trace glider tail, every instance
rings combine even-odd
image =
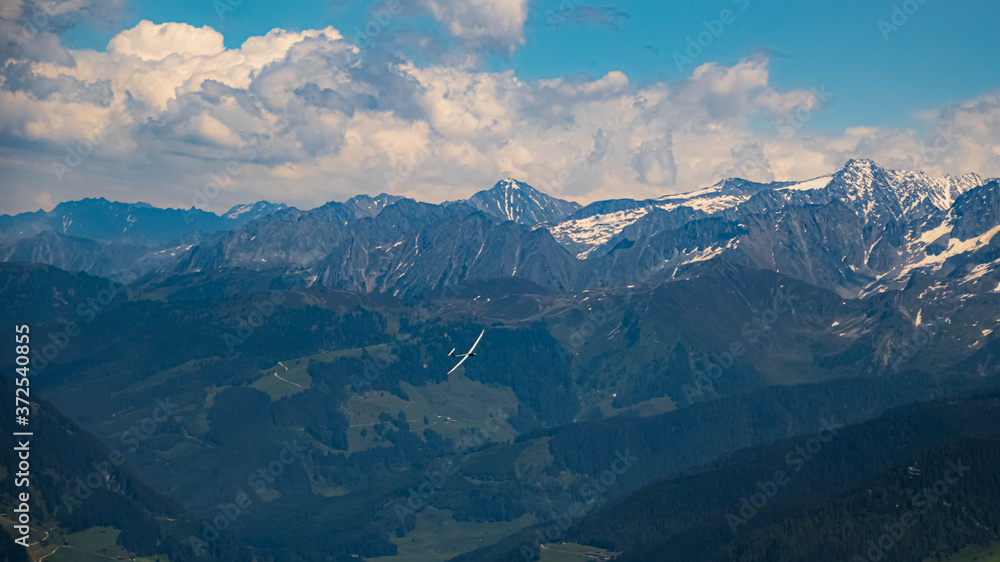
[[[453,357],[455,357],[454,353],[455,349],[454,349],[449,352],[448,356]]]

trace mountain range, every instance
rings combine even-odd
[[[288,208],[283,204],[273,204],[263,201],[253,204],[237,205],[221,216],[195,208],[186,210],[157,208],[145,203],[121,203],[99,198],[61,203],[49,212],[39,211],[32,213],[0,216],[0,236],[6,240],[16,240],[30,238],[42,232],[55,232],[71,237],[84,238],[102,242],[130,242],[134,244],[162,244],[193,232],[212,233],[237,228],[257,219]]]
[[[584,207],[549,196],[510,178],[466,200],[434,205],[390,195],[360,196],[305,211],[264,202],[235,208],[221,216],[193,209],[185,211],[91,200],[59,204],[53,211],[0,217],[3,260],[44,263],[127,281],[232,268],[256,270],[294,269],[324,287],[399,295],[421,295],[457,282],[512,277],[560,292],[662,281],[687,275],[689,270],[717,261],[774,271],[853,298],[904,285],[917,273],[968,283],[992,280],[996,264],[990,257],[990,241],[1000,223],[1000,184],[973,174],[938,179],[919,172],[887,170],[868,160],[852,160],[836,173],[802,182],[757,183],[733,178],[691,193],[648,200],[597,201]]]
[[[890,420],[850,430],[831,448],[877,463],[817,462],[824,478],[799,480],[809,498],[837,498],[837,516],[848,521],[862,511],[856,487],[873,478],[888,481],[922,452],[949,445],[949,430],[912,434],[914,424],[954,420],[964,436],[976,436],[977,425],[955,411],[993,412],[997,399],[968,398],[1000,389],[1000,251],[1000,182],[972,175],[938,178],[855,160],[829,175],[801,182],[758,183],[733,178],[691,193],[654,199],[601,201],[580,207],[508,179],[463,201],[430,204],[390,194],[363,195],[305,210],[262,202],[217,214],[93,200],[63,203],[52,211],[0,217],[0,307],[11,322],[32,322],[33,389],[66,419],[59,431],[86,431],[110,450],[146,419],[159,399],[176,405],[173,416],[130,453],[128,477],[149,487],[149,495],[127,497],[113,480],[103,487],[110,502],[173,501],[183,522],[126,530],[118,544],[126,552],[162,552],[145,534],[176,538],[246,492],[252,503],[231,525],[231,546],[214,543],[216,559],[294,562],[367,559],[506,560],[523,545],[544,549],[533,539],[561,520],[586,487],[626,452],[638,459],[561,537],[623,551],[623,559],[652,559],[666,552],[736,561],[746,551],[765,561],[776,549],[825,549],[804,530],[820,518],[789,496],[735,539],[717,534],[718,510],[740,499],[728,476],[752,465],[766,472],[792,445],[821,429],[820,417],[860,425],[890,413]],[[58,494],[103,451],[96,444],[51,470],[50,488]],[[968,516],[932,519],[943,541],[927,554],[970,545]],[[287,442],[303,449],[271,482],[250,485],[247,476],[281,458]],[[52,505],[42,525],[58,536],[71,536],[83,523]],[[449,376],[449,349],[467,346],[485,329],[476,357]],[[899,417],[892,409],[944,398],[958,403]],[[893,440],[865,437],[883,430],[920,444],[892,450]],[[654,498],[682,498],[683,522]],[[641,534],[602,522],[641,520],[647,514]],[[160,522],[166,511],[137,505],[129,509]],[[799,530],[777,543],[769,534],[781,524]],[[461,468],[452,479],[430,476],[449,462]],[[726,492],[707,502],[698,496],[708,484]],[[412,495],[427,480],[436,490],[416,503]],[[13,365],[12,348],[0,348],[0,364]],[[974,534],[977,541],[996,525],[989,520]]]

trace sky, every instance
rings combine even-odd
[[[61,201],[93,197],[220,212],[236,204],[263,199],[308,208],[360,194],[394,193],[432,202],[464,198],[508,176],[522,180],[549,194],[581,202],[624,197],[654,197],[701,188],[733,175],[760,181],[808,179],[834,171],[851,158],[869,158],[889,168],[922,170],[933,175],[974,173],[1000,177],[1000,44],[994,28],[1000,4],[978,0],[950,4],[939,0],[809,2],[778,0],[641,1],[637,0],[307,0],[287,3],[256,0],[0,0],[3,67],[0,76],[0,214],[49,209]]]

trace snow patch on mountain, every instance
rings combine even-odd
[[[922,268],[929,268],[933,271],[939,271],[944,264],[949,258],[978,250],[989,244],[993,237],[1000,233],[1000,226],[996,226],[980,236],[966,240],[960,240],[952,237],[948,242],[947,249],[935,255],[927,255],[919,261],[908,264],[903,267],[897,278],[903,278],[913,271]]]
[[[607,242],[610,238],[650,212],[650,208],[647,207],[596,215],[580,219],[564,221],[549,229],[554,238],[558,241],[562,242],[567,239],[578,244],[587,245],[587,249],[576,256],[580,259],[586,259],[592,251]]]
[[[749,199],[749,196],[726,195],[717,195],[713,196],[700,196],[687,199],[682,203],[668,203],[656,205],[656,207],[668,211],[680,208],[685,207],[704,212],[707,214],[714,214],[728,209],[733,208]]]
[[[777,191],[812,191],[825,188],[830,182],[834,175],[825,175],[814,179],[794,184],[789,186],[778,188]]]
[[[235,206],[222,216],[224,218],[231,219],[235,219],[244,214],[253,210],[254,206],[255,205],[249,204]]]

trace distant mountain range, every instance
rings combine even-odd
[[[0,215],[0,237],[7,241],[29,238],[43,232],[54,232],[73,237],[89,239],[100,242],[127,242],[141,245],[166,243],[193,232],[210,233],[238,228],[252,221],[288,208],[283,204],[274,204],[264,201],[234,207],[221,216],[194,208],[186,210],[157,208],[145,203],[119,203],[100,198],[60,203],[50,212],[41,211],[14,215]]]
[[[556,291],[648,283],[686,276],[694,268],[719,260],[748,267],[771,270],[852,297],[905,285],[915,272],[965,282],[996,281],[990,243],[1000,224],[1000,184],[974,174],[936,179],[921,172],[887,170],[868,160],[851,160],[838,172],[802,182],[759,183],[731,178],[697,191],[655,199],[598,201],[583,207],[544,194],[524,183],[508,178],[464,201],[429,204],[391,195],[360,196],[305,211],[265,202],[235,207],[221,216],[198,210],[158,209],[145,204],[125,204],[91,199],[60,204],[52,211],[0,217],[0,255],[6,261],[40,262],[128,281],[231,268],[266,270],[293,269],[325,287],[413,296],[468,280],[514,277]]]

